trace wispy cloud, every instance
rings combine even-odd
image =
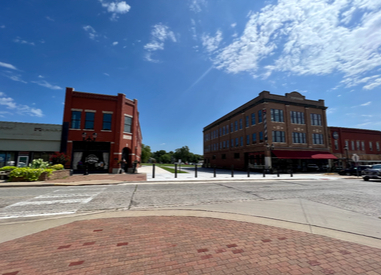
[[[62,87],[55,85],[53,85],[44,80],[40,80],[38,81],[31,81],[31,82],[44,87],[55,90],[59,90],[63,89]]]
[[[275,4],[267,5],[258,13],[249,12],[248,21],[242,35],[233,40],[231,44],[223,48],[212,58],[216,68],[223,70],[228,73],[247,72],[254,76],[264,73],[268,75],[274,72],[286,72],[296,75],[324,75],[339,72],[343,75],[343,85],[352,86],[362,84],[364,89],[373,89],[381,84],[381,76],[364,79],[360,77],[366,72],[371,72],[381,67],[381,56],[379,50],[381,46],[381,1],[328,1],[324,0],[306,1],[298,1],[280,0]],[[356,14],[357,21],[353,22],[352,14]]]
[[[365,103],[360,105],[361,106],[367,106],[371,104],[373,102],[369,101]]]
[[[22,39],[19,37],[18,37],[12,41],[16,42],[15,43],[25,44],[35,46],[35,43],[34,42],[30,42]]]
[[[169,27],[161,23],[154,25],[152,30],[151,33],[151,41],[145,45],[144,44],[144,49],[150,52],[145,55],[145,60],[153,62],[157,62],[157,61],[151,58],[152,54],[152,52],[159,50],[164,50],[164,44],[166,40],[170,40],[173,42],[177,42],[176,38],[173,32],[171,31],[170,31]]]
[[[116,41],[111,44],[114,46],[118,44],[119,43]]]
[[[107,73],[104,73],[104,75],[109,76],[111,76]]]
[[[118,19],[120,14],[123,14],[128,13],[131,7],[124,1],[109,2],[104,0],[99,0],[104,8],[106,8],[108,12],[112,13],[110,20],[115,21]]]
[[[3,76],[8,78],[14,81],[25,83],[27,83],[26,81],[22,80],[21,76],[20,74],[16,74],[10,71],[4,71]]]
[[[208,52],[212,52],[217,49],[222,39],[222,32],[219,30],[217,30],[216,35],[213,37],[205,34],[201,37],[203,46],[205,47]]]
[[[0,62],[0,66],[3,67],[10,69],[17,70],[17,68],[11,64],[7,63]]]
[[[0,28],[5,28],[5,25],[1,25]]]
[[[55,21],[55,20],[48,16],[45,17],[45,18],[50,21]]]
[[[196,13],[197,13],[201,12],[203,7],[205,7],[207,3],[206,0],[190,0],[189,6],[190,10]]]
[[[4,118],[4,114],[6,114],[12,115],[15,113],[32,116],[41,117],[43,116],[43,113],[41,109],[33,108],[29,106],[16,103],[13,98],[9,97],[7,97],[5,93],[1,92],[0,93],[0,106],[4,106],[6,109],[10,110],[10,112],[6,111],[0,111],[0,115],[1,113]]]
[[[88,34],[90,39],[95,40],[98,36],[98,35],[94,28],[89,25],[85,26],[83,28]]]

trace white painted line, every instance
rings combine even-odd
[[[77,211],[71,211],[69,212],[52,213],[40,213],[36,214],[20,215],[14,215],[10,216],[0,217],[0,219],[8,219],[13,218],[28,217],[45,216],[56,215],[60,215],[73,214]]]
[[[18,206],[33,205],[38,205],[57,204],[61,204],[80,203],[86,203],[90,201],[91,201],[92,197],[91,197],[87,199],[74,199],[62,200],[44,201],[27,201],[19,202],[9,206],[5,207],[6,208],[14,207]]]

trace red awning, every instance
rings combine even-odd
[[[272,151],[277,158],[282,159],[336,159],[338,158],[328,152],[316,151],[300,151],[278,150],[274,150]]]

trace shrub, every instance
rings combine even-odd
[[[35,169],[28,167],[24,167],[22,168],[17,168],[12,171],[11,172],[9,175],[10,180],[12,180],[14,178],[22,178],[28,181],[37,181],[42,173],[46,172],[50,177],[51,173],[52,175],[53,169]]]
[[[41,168],[44,169],[48,167],[49,165],[49,163],[48,162],[44,162],[43,159],[34,159],[30,165],[28,166],[33,169],[37,169]]]
[[[0,171],[11,171],[17,168],[16,166],[5,166],[1,168],[0,167]]]
[[[52,162],[54,164],[60,164],[64,165],[68,162],[70,161],[70,157],[65,154],[66,153],[55,152],[50,158],[50,162]]]
[[[59,170],[63,170],[64,168],[65,167],[61,164],[56,164],[54,165],[53,165],[49,167],[50,169]]]

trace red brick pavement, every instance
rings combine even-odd
[[[381,249],[373,248],[317,235],[257,224],[210,218],[186,217],[134,217],[132,218],[116,218],[78,221],[0,244],[0,275],[45,274],[128,274],[132,275],[155,274],[219,274],[223,275],[230,274],[244,275],[249,274],[293,274],[336,274],[381,274]]]

